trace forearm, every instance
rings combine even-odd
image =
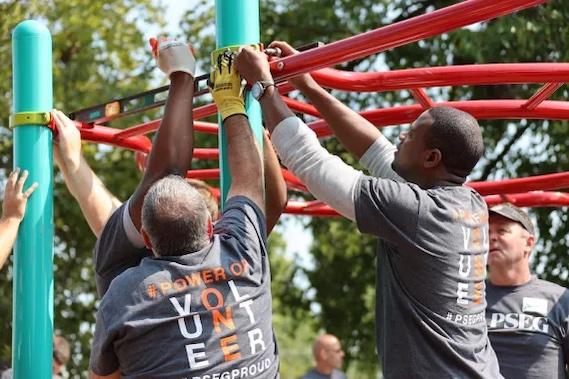
[[[266,128],[272,133],[275,128],[280,122],[289,117],[293,117],[295,116],[281,98],[277,90],[273,86],[266,89],[266,92],[260,100],[260,103]]]
[[[16,219],[10,218],[11,219],[0,218],[0,269],[2,268],[6,261],[12,249],[16,239],[20,221]]]
[[[258,145],[255,140],[247,118],[239,114],[228,117],[223,124],[227,137],[227,144],[229,167],[232,180],[228,198],[239,195],[248,196],[261,210],[265,211],[265,204],[263,195],[264,189],[264,177],[262,159],[261,153]]]
[[[307,97],[320,113],[332,130],[337,138],[344,147],[359,159],[371,145],[381,134],[377,128],[362,116],[345,105],[330,94],[311,78],[306,84],[299,88],[303,94]]]
[[[108,191],[104,184],[93,171],[83,156],[81,154],[79,164],[76,169],[71,168],[70,162],[64,162],[60,166],[67,188],[79,204],[83,214],[95,236],[99,237],[105,224],[111,215],[122,203]]]
[[[276,127],[272,137],[273,143],[284,165],[296,175],[316,198],[326,203],[351,220],[355,220],[355,209],[354,200],[357,183],[362,173],[342,162],[340,158],[329,153],[320,145],[314,133],[299,119],[295,117],[291,117],[284,120]]]
[[[185,175],[190,166],[193,150],[193,122],[192,115],[194,80],[191,76],[180,72],[172,73],[172,79],[168,97],[164,110],[164,116],[157,132],[149,158],[143,181],[149,177],[156,177],[160,178],[169,174]]]
[[[141,222],[141,211],[144,198],[148,190],[156,181],[170,174],[184,176],[190,167],[193,153],[193,128],[192,109],[194,80],[190,75],[180,72],[174,72],[171,77],[171,84],[162,122],[155,138],[144,175],[129,204],[129,212],[136,227],[140,230]]]
[[[266,206],[267,234],[271,231],[278,221],[287,204],[287,188],[284,180],[279,162],[267,133],[264,133],[264,144],[263,142],[264,158],[265,186],[265,202]]]

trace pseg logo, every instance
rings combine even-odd
[[[492,313],[488,327],[490,329],[516,329],[530,331],[536,331],[544,333],[549,333],[549,328],[548,319],[545,317],[536,317],[522,313],[509,313],[505,314],[501,313]]]

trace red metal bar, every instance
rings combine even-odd
[[[484,196],[484,199],[489,206],[500,204],[505,202],[509,202],[520,207],[548,207],[569,206],[569,194],[557,192],[544,192],[538,191],[528,193]],[[326,204],[319,201],[311,201],[307,202],[299,201],[289,201],[285,209],[285,213],[292,214],[312,216],[340,216],[337,212]]]
[[[211,179],[219,179],[219,172],[220,172],[219,168],[214,168],[216,169],[209,169],[189,170],[187,173],[187,177],[204,180]]]
[[[295,176],[289,171],[285,169],[282,169],[283,178],[287,184],[287,188],[300,191],[308,192],[308,190],[304,184]]]
[[[555,91],[563,85],[563,83],[547,83],[540,88],[531,98],[527,100],[527,102],[522,105],[522,109],[523,108],[530,110],[534,109],[545,100],[551,96]]]
[[[291,200],[287,204],[285,209],[285,213],[290,214],[304,215],[311,216],[339,216],[339,214],[333,209],[327,205],[321,202],[317,201],[308,202],[296,201]]]
[[[428,67],[379,72],[371,72],[363,73],[325,68],[311,73],[314,79],[324,87],[340,90],[362,92],[377,92],[430,87],[466,85],[488,85],[563,82],[569,82],[569,63],[509,63],[507,64],[486,64]]]
[[[364,33],[360,34],[294,55],[270,63],[272,71],[280,81],[297,75],[318,69],[361,58],[406,44],[414,42],[472,24],[518,11],[544,3],[546,0],[468,0],[451,6]]]
[[[149,138],[143,135],[133,136],[120,140],[116,139],[117,129],[107,127],[98,125],[96,125],[92,128],[81,128],[80,130],[81,136],[83,140],[102,143],[125,148],[136,151],[140,151],[146,153],[150,152],[152,144]]]
[[[145,123],[133,126],[123,130],[116,133],[116,138],[119,140],[133,136],[146,134],[154,131],[158,129],[161,123],[161,119],[157,119]]]
[[[318,111],[314,106],[295,100],[290,98],[286,96],[282,96],[282,98],[289,108],[293,111],[302,113],[310,115],[316,117],[320,118],[322,117]]]
[[[199,132],[207,134],[217,135],[219,130],[218,124],[216,124],[208,122],[198,121],[194,121],[194,131]]]
[[[193,112],[193,119],[196,120],[210,116],[215,115],[217,112],[217,108],[216,106],[213,102],[212,104],[208,104],[194,109]]]
[[[415,99],[424,109],[428,109],[434,106],[434,104],[432,100],[431,99],[422,88],[411,89],[412,94]]]
[[[569,206],[569,194],[562,192],[552,192],[534,191],[534,192],[514,194],[494,195],[485,196],[484,199],[489,206],[491,206],[506,202],[511,203],[519,207],[550,207]]]
[[[518,193],[541,190],[555,190],[569,188],[569,172],[559,173],[542,175],[529,177],[495,181],[477,182],[470,182],[466,184],[478,191],[482,195],[495,195],[513,193]]]
[[[469,113],[480,120],[503,119],[534,119],[569,120],[569,102],[559,101],[545,101],[533,110],[521,109],[526,100],[471,100],[469,101],[443,102],[434,104],[437,106],[448,106],[457,108]],[[411,123],[425,110],[420,105],[416,105],[402,106],[361,112],[360,114],[378,127]],[[333,134],[324,120],[318,120],[308,124],[319,137],[325,137]]]
[[[116,138],[120,140],[126,138],[137,135],[140,135],[156,131],[159,127],[162,119],[157,119],[145,123],[133,126],[123,130],[118,131],[116,134]],[[208,122],[194,121],[194,131],[201,132],[209,134],[218,134],[218,128],[217,124],[209,123]]]

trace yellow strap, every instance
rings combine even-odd
[[[12,128],[22,125],[48,125],[51,120],[51,114],[48,112],[21,112],[10,115],[9,120],[9,127]]]

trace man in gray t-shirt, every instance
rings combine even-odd
[[[287,108],[274,87],[266,87],[260,98],[266,126],[272,133],[272,141],[284,165],[303,181],[314,196],[330,205],[345,217],[356,221],[359,231],[379,236],[376,300],[377,345],[384,376],[390,378],[500,378],[497,359],[489,343],[484,314],[486,303],[484,292],[485,262],[488,246],[487,208],[480,195],[463,184],[484,151],[484,146],[478,122],[465,112],[446,107],[430,108],[417,118],[408,132],[400,135],[401,142],[392,164],[394,170],[405,182],[366,176],[350,167],[321,147],[314,133]],[[269,65],[253,50],[245,47],[236,59],[238,70],[249,83],[263,84],[272,79]],[[309,97],[330,122],[361,121],[339,104],[323,96]],[[287,55],[294,53],[288,44],[273,44]],[[309,85],[308,92],[325,91]]]
[[[531,378],[558,379],[567,377],[567,366],[569,362],[569,291],[561,286],[536,278],[530,274],[529,261],[535,242],[535,228],[529,216],[521,209],[510,204],[503,204],[490,208],[490,250],[488,260],[490,274],[487,286],[487,307],[486,316],[491,343],[498,357],[501,372],[506,378],[517,379]]]
[[[247,197],[237,196],[229,200],[220,220],[216,223],[212,241],[200,250],[177,256],[163,256],[155,258],[144,258],[138,266],[127,270],[112,282],[100,305],[91,358],[91,369],[102,374],[116,371],[119,367],[123,378],[200,378],[207,374],[233,375],[237,378],[275,378],[278,370],[278,356],[271,323],[271,303],[269,263],[267,253],[264,215],[257,205]]]
[[[225,210],[214,228],[203,198],[180,176],[170,175],[154,183],[145,195],[141,211],[141,235],[154,256],[143,258],[140,264],[121,273],[113,279],[100,304],[89,365],[94,378],[174,378],[209,379],[216,377],[278,379],[278,353],[272,327],[272,314],[269,265],[266,248],[266,233],[262,158],[246,118],[240,78],[231,64],[232,57],[224,54],[212,79],[212,93],[221,115],[228,140],[228,159],[232,181]],[[124,233],[114,233],[114,246],[129,246],[129,236],[125,224],[120,222],[115,226],[124,228]],[[125,221],[131,220],[125,214],[133,214],[128,205],[120,209]]]

